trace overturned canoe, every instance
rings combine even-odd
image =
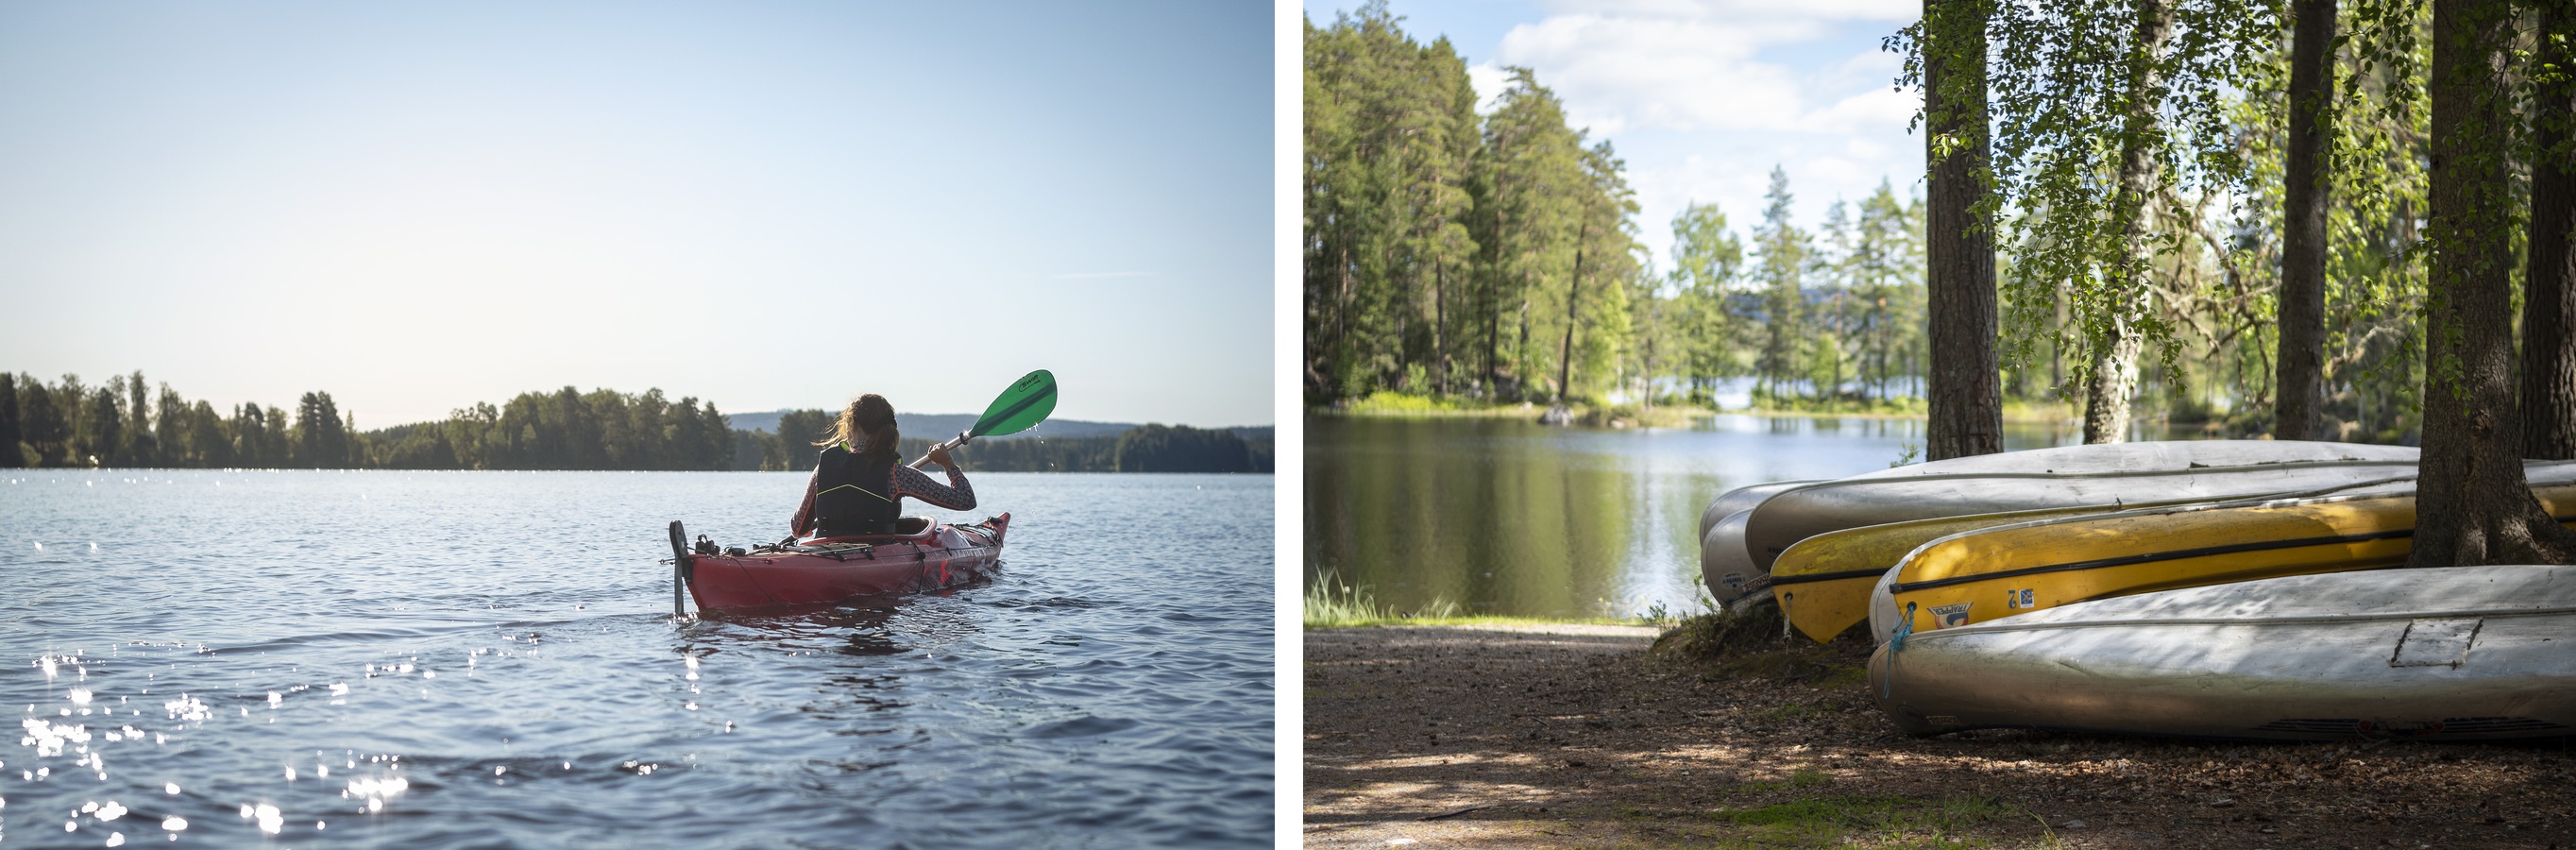
[[[2158,592],[2075,604],[1963,627],[1918,634],[1878,648],[1870,663],[1872,697],[1900,729],[1918,736],[1996,726],[2249,739],[2334,739],[2365,735],[2444,739],[2561,737],[2576,729],[2576,566],[2495,566],[2388,570],[2288,577]]]
[[[1727,531],[1728,514],[1703,533],[1701,559],[1704,581],[1721,603],[1757,586],[1779,556],[1796,543],[1819,534],[1890,523],[2005,512],[2206,501],[2331,488],[2412,475],[2419,454],[2415,448],[2319,442],[2238,440],[2155,442],[2072,446],[1970,457],[1906,466],[1832,481],[1798,484],[1759,494],[1736,531]]]
[[[1704,538],[1716,524],[1731,514],[1751,509],[1777,493],[1798,487],[1823,482],[1829,479],[1802,479],[1760,483],[1737,488],[1723,493],[1705,508],[1699,522],[1699,533]]]
[[[1769,587],[1785,618],[1798,631],[1821,643],[1869,619],[1871,592],[1890,569],[1924,543],[1954,534],[2012,524],[2120,511],[2116,505],[2090,505],[2078,507],[1984,514],[1885,524],[1819,534],[1793,545],[1771,566]]]
[[[1883,642],[1902,630],[1923,632],[1966,625],[2093,599],[2204,585],[2294,575],[2402,566],[2409,554],[2416,521],[2414,488],[2410,482],[2363,487],[2344,495],[2271,501],[2204,504],[2016,524],[1956,534],[1922,545],[1882,577],[1872,593],[1870,617],[1875,638]],[[2545,509],[2563,522],[2576,522],[2576,464],[2532,467],[2533,492]]]
[[[1733,601],[1748,593],[1765,571],[1755,564],[1744,541],[1744,522],[1751,509],[1777,493],[1819,482],[1814,480],[1790,480],[1751,485],[1727,492],[1711,502],[1701,517],[1700,551],[1704,585],[1708,587],[1715,601],[1722,605]]]

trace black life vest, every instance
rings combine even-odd
[[[894,495],[893,468],[897,460],[891,452],[884,459],[871,462],[867,457],[836,444],[825,448],[818,462],[814,508],[815,527],[821,536],[895,533],[900,510]]]

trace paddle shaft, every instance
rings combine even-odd
[[[684,588],[691,555],[686,544],[684,527],[681,521],[675,520],[670,523],[669,530],[670,540],[674,554],[673,600],[675,617],[685,616]]]
[[[908,466],[917,470],[926,470],[932,453],[958,448],[972,439],[973,435],[967,432],[962,432],[955,437],[936,445],[931,451]]]

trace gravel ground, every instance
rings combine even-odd
[[[1308,631],[1304,638],[1304,841],[1322,847],[1996,847],[2576,848],[2576,750],[2568,743],[2451,745],[2369,740],[2308,744],[2245,744],[2026,731],[1983,731],[1920,740],[1897,734],[1867,699],[1864,645],[1775,644],[1721,664],[1650,652],[1651,631],[1633,628],[1390,627]]]

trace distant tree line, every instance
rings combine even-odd
[[[714,404],[690,397],[669,401],[658,388],[632,395],[605,389],[521,393],[500,406],[484,403],[452,411],[448,419],[361,432],[326,392],[304,393],[293,410],[246,403],[221,413],[205,400],[189,401],[165,383],[153,387],[139,370],[93,387],[71,374],[50,385],[29,375],[0,372],[0,467],[82,467],[561,470],[810,470],[820,450],[811,443],[831,424],[825,410],[792,411],[780,417],[779,432],[734,430]],[[1117,436],[1056,439],[1041,437],[975,441],[957,455],[970,469],[998,471],[1181,472],[1272,472],[1271,441],[1249,441],[1229,431],[1149,424]],[[908,459],[925,453],[934,440],[908,437],[900,448]]]
[[[974,440],[953,454],[969,470],[1069,472],[1273,472],[1273,447],[1269,440],[1248,440],[1228,430],[1149,424],[1112,436],[1061,438],[1038,436]],[[813,444],[829,429],[834,416],[825,410],[809,409],[782,413],[776,435],[766,431],[737,432],[757,444],[757,466],[750,466],[764,471],[813,469],[822,448]],[[918,458],[939,440],[925,437],[906,437],[900,441],[900,453],[908,460]]]

